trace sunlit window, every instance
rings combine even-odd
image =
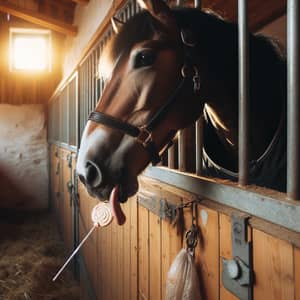
[[[10,28],[10,71],[51,71],[51,36],[49,30],[43,30],[16,28]]]

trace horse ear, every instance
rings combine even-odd
[[[124,24],[124,22],[120,20],[115,17],[112,17],[111,20],[112,27],[114,31],[116,34],[119,33]]]
[[[171,27],[175,25],[175,20],[171,11],[171,10],[166,3],[162,0],[137,0],[140,6],[144,9],[145,9],[155,18],[161,23],[168,27]]]

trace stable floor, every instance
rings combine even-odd
[[[55,283],[52,282],[52,278],[64,262],[66,255],[64,248],[58,233],[54,217],[48,213],[38,214],[25,214],[17,215],[14,213],[0,212],[0,300],[56,300],[66,299],[71,300],[79,299],[79,285],[73,278],[72,274],[69,270],[65,270]]]

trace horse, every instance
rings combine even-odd
[[[161,0],[140,0],[143,10],[121,26],[115,26],[117,32],[107,46],[100,60],[100,72],[106,79],[106,86],[94,112],[91,113],[83,133],[77,163],[77,172],[81,181],[91,195],[105,201],[109,199],[114,214],[120,225],[126,221],[120,205],[138,191],[138,176],[150,162],[156,164],[178,130],[188,127],[203,114],[205,121],[204,131],[203,164],[205,174],[229,179],[236,180],[238,167],[238,40],[237,25],[226,21],[214,14],[191,8],[171,8]],[[249,33],[250,71],[250,126],[249,145],[250,183],[280,190],[285,189],[286,157],[286,127],[285,123],[286,99],[285,95],[286,83],[286,61],[277,44],[266,37]]]

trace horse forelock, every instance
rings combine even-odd
[[[129,54],[134,45],[145,40],[150,39],[157,33],[158,28],[155,19],[146,11],[137,14],[124,24],[119,33],[112,37],[105,47],[103,52],[101,55],[99,65],[99,75],[105,79],[107,79],[110,75],[120,57],[123,55]]]

